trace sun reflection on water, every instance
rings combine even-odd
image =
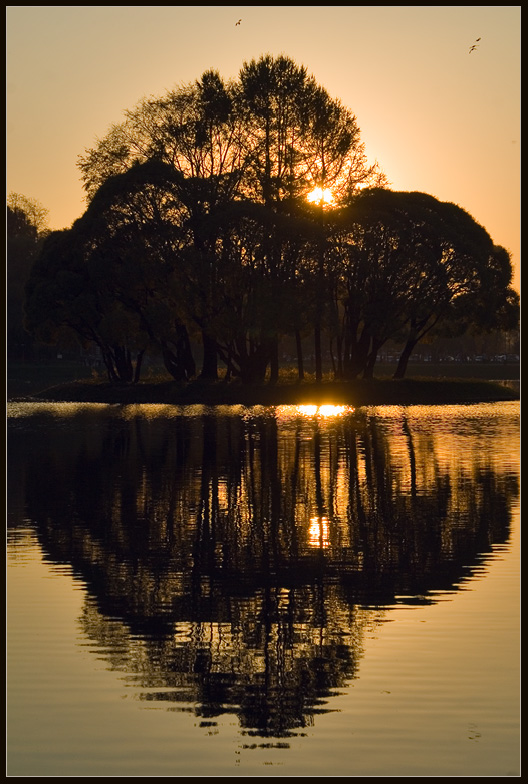
[[[308,531],[308,542],[311,548],[321,548],[325,549],[330,547],[330,539],[329,522],[326,516],[311,518]]]
[[[278,406],[276,410],[277,417],[282,418],[287,418],[301,416],[307,418],[311,418],[315,417],[322,418],[340,417],[349,414],[353,413],[355,409],[352,406],[328,404],[316,405],[304,404],[306,405],[288,405]]]

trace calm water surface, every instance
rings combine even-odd
[[[519,403],[446,407],[223,407],[131,406],[13,403],[8,406],[7,668],[7,774],[19,776],[519,776]]]

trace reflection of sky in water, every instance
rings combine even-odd
[[[138,416],[151,418],[183,416],[192,417],[215,413],[224,416],[240,416],[253,418],[272,415],[279,419],[299,416],[308,417],[338,417],[360,412],[368,416],[373,416],[381,420],[396,420],[403,416],[414,421],[429,424],[436,422],[444,424],[448,421],[466,422],[470,427],[474,420],[501,420],[506,416],[519,416],[519,401],[509,401],[496,403],[437,405],[392,405],[366,406],[357,408],[347,405],[324,404],[320,405],[305,404],[301,405],[255,406],[232,405],[210,406],[199,404],[185,406],[168,404],[131,404],[125,405],[101,403],[45,402],[8,401],[7,406],[7,418],[35,416],[41,413],[59,417],[93,413],[100,415],[105,413],[118,417],[128,419]]]
[[[497,458],[508,459],[513,465],[518,458],[520,409],[518,400],[502,403],[439,406],[431,405],[361,407],[356,409],[345,405],[288,405],[273,407],[258,406],[246,407],[241,405],[212,407],[202,405],[180,406],[161,404],[145,404],[129,405],[82,403],[13,402],[7,403],[7,416],[12,425],[37,417],[40,427],[47,418],[52,418],[61,427],[77,418],[86,424],[98,426],[105,421],[123,421],[146,420],[153,421],[200,420],[204,417],[223,417],[248,423],[275,419],[279,429],[279,437],[289,438],[288,428],[297,422],[304,423],[304,437],[311,439],[316,431],[310,428],[317,426],[324,439],[327,426],[344,426],[351,432],[370,420],[391,441],[391,458],[393,469],[399,471],[402,484],[409,486],[409,448],[412,443],[415,468],[428,485],[427,476],[433,477],[439,465],[456,472],[469,463],[474,474],[475,463],[480,466],[492,466]],[[362,443],[358,443],[358,471],[363,478],[365,467]],[[493,438],[493,449],[488,448],[489,439]]]
[[[109,406],[108,404],[90,403],[69,403],[65,402],[61,403],[43,402],[8,402],[7,407],[7,414],[8,418],[18,418],[35,416],[42,414],[53,416],[58,418],[75,416],[83,413],[88,414],[103,414],[111,409],[117,410],[118,406]]]
[[[357,776],[384,755],[392,758],[379,770],[410,772],[394,764],[402,745],[394,742],[394,726],[414,743],[413,759],[429,764],[437,733],[466,760],[469,728],[478,725],[483,739],[502,721],[510,735],[500,735],[501,749],[511,736],[511,713],[500,706],[515,701],[512,638],[516,643],[512,576],[490,583],[488,574],[506,567],[511,547],[510,521],[518,522],[519,404],[353,408],[342,406],[227,407],[123,406],[24,403],[10,407],[13,426],[8,549],[12,575],[21,573],[10,599],[11,645],[16,647],[15,681],[20,666],[27,693],[15,693],[24,743],[29,730],[41,733],[53,722],[78,761],[87,742],[70,737],[75,724],[64,718],[79,708],[79,694],[87,680],[86,705],[97,693],[97,724],[84,723],[91,742],[106,714],[120,705],[123,712],[105,732],[105,743],[115,748],[116,770],[123,770],[140,703],[148,714],[170,712],[171,723],[191,715],[197,732],[206,726],[267,748],[275,732],[292,744],[311,738],[300,751],[315,766],[330,736],[343,762],[333,761],[327,771]],[[90,660],[66,660],[72,637],[58,638],[74,612],[76,640],[94,656],[96,671],[119,676],[94,688]],[[69,563],[76,577],[73,586],[43,597],[43,587],[58,587],[44,571],[32,537],[36,535],[55,580],[64,580]],[[205,745],[199,754],[217,760],[213,747]],[[55,694],[45,690],[56,669]],[[115,736],[121,726],[128,729],[124,743]],[[354,766],[350,767],[350,746],[356,742]],[[191,745],[177,746],[181,761]],[[56,695],[62,716],[53,715]]]
[[[84,414],[110,415],[128,420],[137,417],[152,419],[182,417],[198,417],[210,414],[225,416],[239,416],[245,419],[266,416],[275,416],[278,420],[301,416],[309,418],[316,416],[322,418],[343,416],[354,412],[354,407],[334,404],[315,405],[253,406],[234,405],[208,406],[200,404],[186,406],[165,404],[137,404],[127,405],[94,403],[9,402],[7,406],[7,417],[25,417],[44,414],[56,417],[69,417]]]

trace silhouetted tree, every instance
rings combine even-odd
[[[401,378],[416,344],[441,326],[456,335],[472,325],[484,329],[513,327],[518,316],[518,300],[511,286],[511,262],[506,250],[495,248],[486,230],[461,208],[425,194],[390,192],[377,164],[367,162],[355,116],[324,90],[306,70],[288,57],[267,55],[243,64],[237,80],[226,82],[212,69],[191,84],[179,86],[162,97],[143,100],[78,160],[90,204],[84,216],[65,234],[57,234],[42,254],[28,289],[28,326],[42,335],[65,325],[87,340],[96,341],[105,357],[111,346],[119,347],[105,359],[111,378],[137,378],[140,360],[132,373],[132,346],[141,353],[155,345],[174,380],[189,380],[196,372],[190,341],[201,337],[203,348],[201,378],[216,379],[218,358],[225,362],[228,375],[249,383],[278,378],[278,342],[283,335],[296,336],[299,378],[303,375],[301,335],[314,334],[316,379],[322,379],[322,335],[327,331],[337,378],[372,377],[379,350],[389,338],[405,342],[396,375]],[[306,199],[315,188],[331,190],[332,202]]]
[[[208,71],[196,82],[176,89],[159,99],[154,98],[142,100],[135,109],[126,113],[126,121],[113,127],[107,136],[81,158],[79,162],[88,196],[92,198],[102,184],[112,175],[125,173],[135,164],[153,160],[160,161],[173,171],[172,185],[181,206],[185,208],[190,232],[189,247],[195,248],[194,260],[203,260],[204,266],[199,277],[201,289],[196,298],[201,300],[201,309],[194,316],[202,332],[204,351],[202,376],[215,378],[217,374],[215,341],[208,324],[207,303],[214,312],[214,296],[216,289],[215,271],[213,263],[215,238],[204,234],[204,220],[218,204],[224,204],[234,198],[244,167],[240,141],[242,133],[239,118],[233,107],[234,87],[224,82],[216,71]],[[171,220],[171,210],[161,213],[162,220]]]
[[[378,351],[387,340],[405,335],[404,346],[395,377],[403,377],[410,356],[417,343],[440,324],[455,326],[459,334],[471,323],[483,322],[485,312],[503,313],[503,318],[487,316],[488,323],[495,327],[512,323],[514,292],[509,286],[511,278],[511,263],[494,246],[487,232],[466,212],[456,205],[439,201],[428,194],[395,192],[385,189],[365,189],[350,201],[349,205],[331,215],[331,238],[329,242],[340,327],[338,334],[338,375],[351,378],[362,372],[365,377],[372,376]]]
[[[213,215],[238,201],[263,203],[267,209],[284,215],[290,213],[296,200],[305,200],[307,192],[324,178],[328,186],[347,194],[360,184],[381,182],[382,177],[376,164],[369,166],[366,161],[355,117],[327,95],[305,71],[288,58],[267,56],[243,65],[238,82],[225,83],[215,71],[209,71],[193,84],[180,87],[161,98],[144,100],[78,161],[89,198],[113,175],[125,173],[135,164],[153,160],[161,161],[178,175],[173,181],[177,197],[187,211],[187,226],[191,232],[185,257],[193,263],[186,303],[195,309],[188,317],[201,329],[204,349],[202,377],[216,377],[216,354],[220,351],[212,324],[219,321],[217,300],[226,251],[225,236]],[[266,281],[277,293],[290,273],[291,252],[285,260],[281,243],[270,221],[261,224],[259,253],[265,257]],[[278,341],[283,326],[269,313],[265,352],[272,367],[272,379],[276,378]],[[261,234],[266,224],[271,234]],[[164,219],[170,220],[170,214],[162,212]]]
[[[302,66],[297,66],[290,58],[265,56],[244,64],[240,74],[242,104],[247,114],[247,141],[250,163],[250,193],[272,209],[286,211],[293,200],[306,200],[307,195],[316,187],[332,190],[336,202],[349,196],[361,185],[383,184],[384,178],[376,164],[369,166],[360,139],[360,132],[354,115],[328,94]],[[321,220],[321,237],[312,256],[312,273],[314,300],[313,325],[315,340],[316,378],[321,381],[322,373],[320,340],[324,307],[325,272],[323,226]],[[270,269],[277,269],[280,277],[282,259],[280,246],[270,238],[268,252]],[[325,206],[320,202],[321,218]]]
[[[6,225],[6,337],[8,357],[17,359],[28,358],[32,351],[32,342],[23,326],[24,289],[30,274],[31,268],[48,232],[46,220],[48,211],[36,201],[15,193],[10,193],[7,200]]]
[[[106,274],[101,274],[96,265],[92,265],[86,246],[82,223],[78,221],[71,229],[53,232],[48,236],[34,265],[26,289],[25,324],[28,331],[44,343],[55,344],[62,329],[69,330],[77,337],[81,345],[95,344],[100,350],[110,381],[128,382],[138,380],[145,339],[134,315],[118,301],[108,287]],[[133,364],[132,349],[140,345],[135,371]]]
[[[185,253],[192,239],[189,212],[178,196],[180,175],[159,160],[133,166],[128,172],[109,178],[97,191],[79,225],[84,234],[89,263],[92,269],[105,279],[107,289],[138,321],[152,346],[156,346],[163,358],[166,369],[177,380],[188,380],[196,374],[187,324],[188,308],[185,292],[189,270],[184,265]]]
[[[424,223],[424,216],[411,200],[410,194],[398,194],[383,188],[363,191],[332,218],[332,231],[330,243],[339,326],[337,332],[338,354],[338,374],[346,378],[354,378],[361,372],[366,376],[371,376],[378,351],[382,345],[404,325],[408,318],[408,304],[423,272],[422,266],[414,261],[421,242],[418,230]]]
[[[471,215],[457,205],[436,200],[424,194],[419,199],[430,204],[430,217],[421,231],[422,238],[416,257],[419,264],[424,259],[422,274],[414,288],[408,307],[407,338],[394,377],[399,379],[404,376],[409,358],[417,343],[440,324],[450,321],[452,325],[456,324],[459,335],[471,325],[502,327],[509,323],[514,315],[516,294],[510,286],[512,271],[509,256],[505,257],[501,249],[495,247],[488,233]],[[490,316],[494,310],[497,316]]]

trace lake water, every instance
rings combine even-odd
[[[7,775],[24,776],[519,776],[520,625],[519,620],[519,402],[474,405],[350,408],[345,406],[231,407],[126,406],[35,403],[8,403],[7,437]]]

